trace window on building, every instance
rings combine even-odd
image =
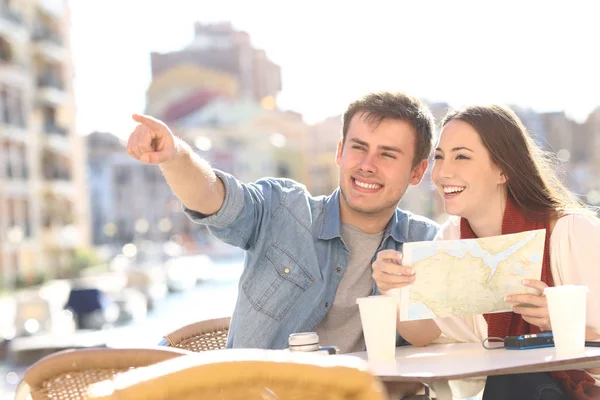
[[[9,109],[9,104],[8,106],[9,100],[9,95],[8,91],[9,91],[8,87],[4,86],[0,86],[0,103],[2,123],[8,124],[10,120]]]
[[[18,88],[6,85],[2,85],[0,88],[0,108],[2,121],[6,124],[21,127],[25,127],[25,121],[23,97],[23,91]]]
[[[47,209],[43,211],[42,222],[44,228],[48,228],[51,227],[52,223],[52,219],[48,210]]]
[[[25,200],[23,201],[24,229],[24,236],[27,237],[31,237],[32,233],[32,227],[29,208],[29,201]]]
[[[5,142],[2,147],[3,153],[2,158],[0,158],[3,164],[1,167],[3,168],[5,174],[4,174],[6,178],[12,178],[12,170],[11,165],[10,148],[9,143]]]
[[[12,108],[12,112],[13,116],[12,120],[12,124],[25,129],[26,124],[25,121],[25,117],[23,99],[23,92],[15,89],[13,92],[12,103],[13,101]]]
[[[29,175],[29,172],[27,164],[27,152],[25,146],[20,146],[19,145],[17,155],[18,153],[18,157],[19,167],[17,172],[16,170],[16,177],[19,178],[23,179],[27,179]]]
[[[8,217],[8,226],[10,230],[10,227],[14,226],[16,221],[15,208],[14,200],[12,199],[7,199],[6,204],[6,209]]]
[[[44,129],[47,131],[51,129],[56,126],[56,110],[55,108],[47,106],[43,108],[43,113]]]
[[[2,37],[0,37],[0,62],[10,62],[12,59],[12,49],[10,43]]]

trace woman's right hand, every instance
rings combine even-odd
[[[415,281],[415,277],[414,270],[407,266],[402,266],[402,253],[394,250],[383,250],[377,254],[377,257],[375,261],[372,265],[373,271],[372,276],[376,283],[381,293],[397,288],[401,288],[411,284]]]

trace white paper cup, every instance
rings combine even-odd
[[[548,305],[553,335],[557,357],[568,357],[580,355],[584,353],[585,343],[586,311],[587,295],[589,291],[588,287],[583,285],[562,285],[564,286],[549,287],[544,290]]]
[[[397,303],[393,298],[387,296],[371,296],[357,299],[368,357],[369,361],[395,361],[396,327]]]

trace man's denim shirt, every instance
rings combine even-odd
[[[224,182],[226,193],[223,205],[217,213],[207,217],[184,207],[184,211],[191,220],[206,225],[214,236],[225,242],[246,250],[245,264],[239,283],[239,293],[229,332],[227,347],[277,349],[286,348],[290,333],[313,331],[329,310],[348,262],[349,252],[341,237],[339,201],[339,188],[330,196],[311,197],[303,186],[291,180],[266,178],[251,184],[244,184],[228,174],[215,170],[218,177]],[[402,243],[433,240],[439,226],[429,219],[396,209],[378,250],[389,249],[402,250]],[[379,294],[376,284],[373,281],[373,294]]]

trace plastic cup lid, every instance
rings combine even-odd
[[[561,286],[548,287],[544,289],[544,293],[550,293],[560,291],[578,291],[576,292],[582,291],[589,292],[589,287],[585,285],[559,285]]]

